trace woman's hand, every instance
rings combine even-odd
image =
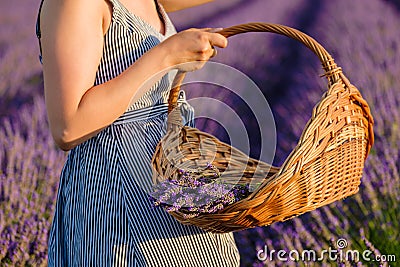
[[[172,36],[159,45],[168,51],[166,60],[168,65],[181,71],[192,71],[197,70],[204,66],[205,62],[209,60],[216,52],[214,47],[226,48],[227,44],[227,39],[222,35],[215,32],[221,29],[204,28],[206,29],[189,29],[178,33]]]

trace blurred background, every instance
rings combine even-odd
[[[375,144],[367,161],[359,193],[346,199],[288,221],[235,233],[235,237],[241,253],[241,266],[380,266],[400,266],[400,218],[399,214],[400,188],[400,108],[400,2],[396,0],[296,0],[219,0],[210,4],[169,14],[178,30],[194,27],[225,27],[252,21],[280,23],[296,28],[314,37],[330,52],[351,82],[358,88],[371,107],[375,122]],[[38,55],[39,51],[35,33],[35,22],[40,0],[0,0],[0,240],[0,266],[46,266],[47,240],[55,203],[60,172],[67,154],[54,146],[48,127],[43,95],[43,82]],[[234,67],[249,76],[258,86],[267,100],[275,121],[277,138],[273,164],[280,166],[296,144],[314,106],[327,88],[325,79],[319,77],[323,72],[316,56],[299,43],[285,37],[264,33],[251,33],[230,38],[229,46],[218,54],[213,60]],[[264,261],[257,260],[257,251],[264,248],[289,251],[294,249],[300,252],[312,249],[319,252],[330,247],[335,248],[339,239],[345,239],[347,243],[346,249],[362,251],[369,249],[376,255],[396,255],[396,262],[368,262],[364,260],[348,261],[339,258],[335,261],[324,260],[320,262],[285,262],[275,259]],[[186,90],[189,98],[204,96],[214,97],[230,105],[240,116],[246,126],[250,142],[250,156],[259,158],[261,132],[247,105],[221,89],[196,84],[192,90]],[[198,120],[198,127],[228,142],[229,138],[221,125],[212,121]]]

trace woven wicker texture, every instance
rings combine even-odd
[[[219,233],[234,231],[260,226],[265,226],[278,221],[283,221],[354,194],[358,191],[365,160],[374,141],[373,130],[373,119],[368,105],[359,92],[347,79],[326,50],[312,38],[297,30],[282,25],[263,23],[249,23],[223,29],[220,33],[227,37],[246,32],[271,32],[287,36],[301,42],[316,54],[321,61],[328,83],[328,90],[314,108],[311,117],[305,127],[297,145],[281,167],[274,167],[264,162],[253,159],[233,147],[220,141],[212,135],[190,127],[182,127],[180,116],[176,103],[180,84],[185,76],[181,72],[175,80],[176,86],[171,90],[169,102],[170,106],[167,133],[158,145],[152,159],[153,171],[153,182],[157,183],[165,179],[176,179],[179,174],[179,169],[193,169],[204,168],[208,161],[218,168],[221,174],[219,178],[226,182],[260,184],[248,197],[232,204],[216,213],[204,214],[194,218],[186,218],[182,212],[176,211],[171,213],[180,223],[196,225],[208,231]]]

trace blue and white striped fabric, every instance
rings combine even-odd
[[[61,175],[54,218],[49,238],[48,259],[49,266],[165,266],[218,267],[239,266],[239,254],[232,234],[210,234],[194,226],[182,225],[161,208],[153,208],[147,194],[151,188],[151,170],[150,161],[155,147],[165,132],[164,128],[167,116],[167,96],[173,74],[165,76],[136,102],[117,120],[94,137],[71,150]],[[96,77],[95,84],[103,83],[117,76],[128,67],[146,51],[174,33],[175,29],[164,10],[160,6],[159,11],[165,22],[166,32],[164,36],[143,20],[131,13],[117,0],[109,0],[114,5],[111,25],[105,36],[103,56]]]

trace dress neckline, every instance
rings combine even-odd
[[[158,14],[164,29],[164,33],[161,32],[157,29],[151,24],[140,16],[139,16],[132,12],[122,3],[118,0],[113,0],[115,1],[133,18],[139,21],[148,27],[154,32],[158,34],[160,36],[164,38],[168,37],[169,32],[168,21],[166,14],[166,12],[161,4],[159,4],[157,0],[154,0]]]

